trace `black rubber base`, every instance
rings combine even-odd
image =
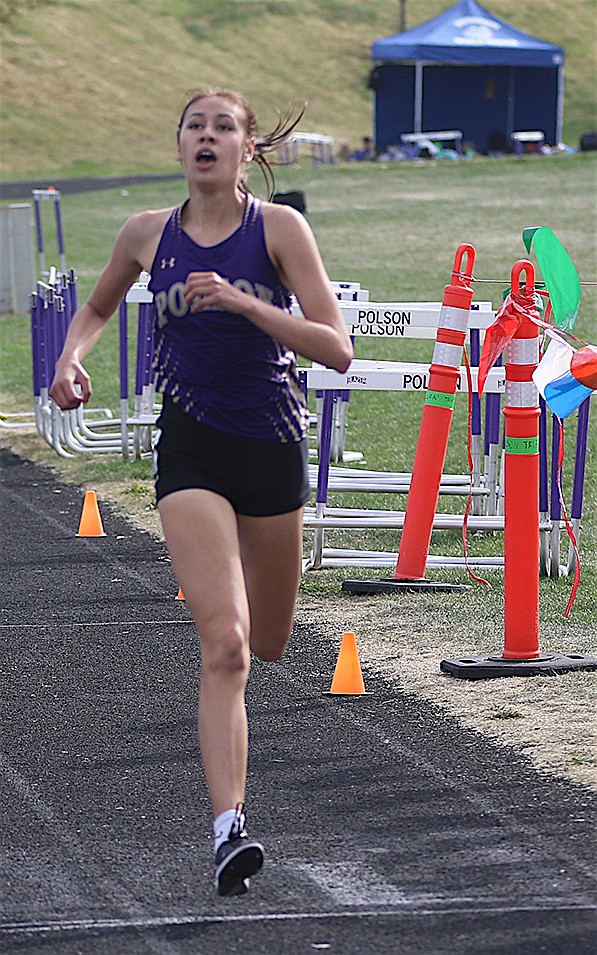
[[[425,579],[400,579],[389,578],[373,581],[349,580],[342,582],[342,591],[352,593],[370,595],[381,593],[391,593],[399,591],[406,592],[434,592],[459,591],[472,589],[469,585],[465,585],[437,582]]]
[[[496,654],[485,657],[465,657],[440,661],[440,670],[460,679],[483,679],[512,676],[554,675],[575,670],[597,670],[597,658],[578,653],[557,654],[546,654],[534,659],[524,659],[518,660],[506,659]]]

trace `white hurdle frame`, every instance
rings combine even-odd
[[[353,339],[363,337],[435,340],[441,308],[441,302],[356,302],[339,301],[348,331]],[[338,461],[343,456],[348,406],[347,396],[351,389],[341,387],[337,391],[333,415],[330,461]],[[478,488],[483,480],[497,492],[498,486],[497,464],[499,452],[490,452],[484,477],[481,470],[482,453],[480,435],[473,435],[473,485]],[[494,321],[495,313],[490,302],[475,303],[471,309],[466,341],[470,342],[471,329],[481,336]],[[329,474],[334,490],[356,490],[353,481],[365,482],[365,472],[331,468]],[[394,490],[396,481],[390,473],[367,472],[372,485],[367,490]],[[412,374],[418,376],[416,381],[401,390],[426,390],[428,366],[418,364]],[[447,476],[442,485],[469,485],[470,474],[455,476]],[[321,444],[322,397],[316,402],[319,433],[317,443]],[[310,479],[313,486],[317,483],[318,465],[310,465]],[[397,475],[398,484],[402,486],[410,480],[410,473]],[[359,359],[353,359],[350,371],[359,367]],[[340,449],[335,443],[338,431],[341,435]],[[493,502],[489,509],[492,514],[496,510]],[[298,316],[302,315],[298,306],[295,311]],[[377,367],[374,361],[370,367]],[[340,486],[344,480],[346,487]]]
[[[132,428],[132,444],[134,457],[139,458],[152,452],[152,432],[159,413],[156,403],[156,394],[150,370],[153,346],[150,340],[150,328],[144,330],[139,319],[137,338],[137,370],[132,415],[129,415],[129,406],[128,389],[121,389],[121,410],[122,418],[126,423],[126,431],[128,436],[128,428]],[[126,309],[129,304],[151,305],[154,297],[148,288],[149,274],[142,272],[137,282],[133,284],[126,295],[121,316],[125,327],[121,327],[121,333],[126,339]],[[121,341],[121,350],[126,347],[126,341]],[[123,437],[123,455],[126,446]]]
[[[359,470],[337,469],[330,478],[330,467],[326,456],[335,394],[341,391],[383,390],[400,392],[421,390],[421,385],[413,386],[413,378],[428,376],[429,365],[419,363],[355,360],[344,374],[316,365],[304,370],[307,388],[325,391],[323,433],[328,437],[322,442],[317,484],[317,504],[304,510],[304,529],[313,531],[313,545],[309,556],[303,560],[303,572],[337,566],[370,567],[386,567],[396,563],[397,552],[389,553],[327,548],[324,542],[324,529],[401,529],[406,512],[368,509],[329,507],[327,503],[328,491],[340,490],[408,493],[411,474],[386,474],[380,478],[367,475],[361,483]],[[444,474],[440,488],[442,494],[471,494],[485,496],[488,492],[483,486],[471,487],[469,475],[458,476]],[[501,515],[470,515],[468,525],[471,530],[496,531],[503,530],[504,520]],[[505,374],[503,368],[494,368],[489,372],[485,392],[501,394],[505,387]],[[433,529],[462,528],[463,516],[435,514]],[[429,567],[452,567],[465,565],[465,558],[429,556]],[[470,558],[467,565],[482,568],[503,566],[503,557],[490,558]],[[468,391],[468,376],[465,368],[461,368],[458,393]],[[476,389],[477,369],[471,368],[471,385]],[[541,530],[549,530],[551,525],[547,522]],[[337,477],[339,471],[344,471],[346,476]]]

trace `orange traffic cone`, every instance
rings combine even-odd
[[[328,693],[332,695],[361,695],[366,693],[358,653],[355,634],[351,632],[344,632],[341,646],[332,681],[331,687]]]
[[[97,537],[106,536],[103,526],[95,491],[87,491],[85,495],[79,527],[76,537]]]
[[[176,596],[175,600],[185,601],[185,597],[183,591],[181,587],[179,587],[177,596]]]

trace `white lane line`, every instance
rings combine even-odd
[[[106,559],[106,549],[101,542],[93,538],[84,538],[86,549],[102,557],[106,563],[119,568],[119,572],[141,586],[142,590],[150,595],[155,595],[155,585],[147,576],[129,568],[126,563],[126,557],[120,559],[116,556],[108,554]],[[76,536],[72,527],[44,512],[39,510],[22,495],[11,488],[5,486],[2,491],[8,498],[19,503],[19,505],[35,515],[36,523],[41,520],[67,537],[71,537],[76,541]],[[137,529],[130,525],[132,534]]]
[[[485,814],[499,821],[499,825],[514,836],[514,844],[519,845],[523,832],[526,836],[528,845],[541,846],[545,832],[539,826],[517,816],[513,820],[504,816],[497,789],[480,793],[472,789],[459,773],[449,774],[413,744],[407,745],[388,737],[388,730],[381,720],[380,714],[376,713],[373,721],[365,714],[347,706],[340,711],[342,718],[353,725],[364,734],[377,740],[388,751],[394,752],[403,765],[411,765],[422,768],[436,779],[450,791],[460,794],[468,804],[480,810]],[[594,884],[595,878],[595,870],[593,866],[573,856],[575,845],[569,842],[565,848],[562,844],[557,851],[557,855],[549,855],[552,864],[556,858],[561,860],[563,864],[587,878]],[[279,679],[292,684],[292,677],[283,667],[277,671]],[[401,700],[397,697],[392,697],[388,702],[399,707]],[[553,846],[547,846],[543,851],[545,856],[553,850]]]
[[[194,915],[120,919],[79,919],[42,922],[0,922],[0,934],[9,935],[23,934],[40,935],[63,932],[84,931],[169,928],[167,927],[219,924],[338,920],[359,920],[364,918],[389,919],[414,915],[424,917],[434,917],[438,915],[510,915],[548,911],[553,915],[569,913],[593,912],[597,909],[596,905],[575,903],[563,904],[557,899],[544,898],[524,904],[505,905],[482,900],[442,900],[436,905],[405,904],[401,907],[393,909],[352,909],[348,911],[328,911],[250,914],[221,916],[215,915]],[[453,904],[454,901],[466,901],[470,904]]]
[[[145,620],[123,621],[119,620],[113,621],[88,621],[68,621],[69,627],[87,627],[91,626],[96,627],[148,626],[169,625],[177,625],[194,626],[193,620],[190,616],[187,620],[182,619],[170,620]],[[39,630],[50,629],[56,627],[64,627],[64,619],[51,621],[43,623],[27,624],[0,624],[0,630],[30,629]]]
[[[56,857],[61,860],[68,860],[68,867],[65,861],[56,866],[53,878],[62,880],[65,894],[72,891],[72,885],[76,885],[76,877],[90,876],[88,854],[75,833],[67,828],[62,820],[46,802],[37,787],[16,770],[4,755],[0,755],[0,776],[22,802],[24,816],[33,814],[42,822],[47,834],[52,838]],[[88,879],[89,887],[94,889],[96,898],[102,899],[111,907],[119,906],[130,913],[131,924],[145,925],[147,918],[142,904],[126,887],[111,876],[101,876]],[[57,922],[55,929],[51,923],[32,923],[33,929],[14,928],[28,923],[0,922],[0,933],[9,935],[24,931],[38,935],[53,931],[76,930],[78,923],[68,923]],[[146,951],[161,955],[175,955],[176,950],[168,943],[162,943],[149,938]],[[110,871],[109,860],[103,859],[105,873]],[[85,898],[79,893],[77,904],[84,904]],[[129,919],[123,919],[123,925],[128,925]],[[89,920],[91,928],[93,920]]]
[[[384,880],[377,872],[361,862],[351,863],[295,863],[295,869],[316,886],[322,893],[331,897],[334,903],[340,906],[394,906],[432,902],[436,897],[429,893],[417,895],[408,895],[397,886]]]

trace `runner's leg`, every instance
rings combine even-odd
[[[219,495],[202,489],[186,489],[169,494],[160,501],[159,510],[174,571],[196,625],[201,645],[201,677],[198,726],[202,758],[215,816],[245,801],[248,742],[245,690],[250,664],[249,641],[250,618],[239,546],[237,517],[229,502]]]
[[[251,618],[251,649],[261,660],[276,660],[282,656],[290,638],[301,572],[303,507],[294,511],[268,517],[239,516],[238,520],[241,556],[243,564]]]

